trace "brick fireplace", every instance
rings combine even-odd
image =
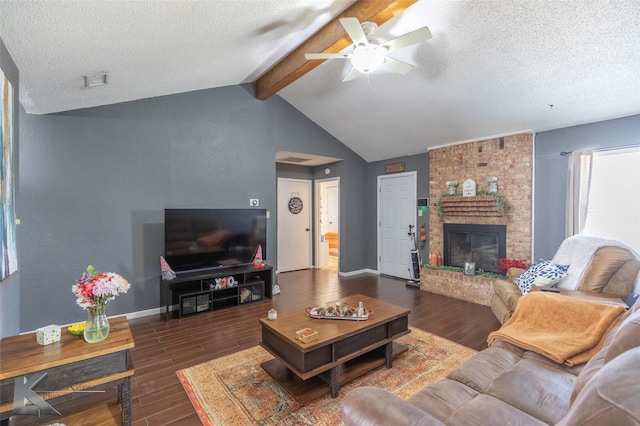
[[[516,259],[531,259],[532,211],[533,135],[528,133],[513,135],[439,148],[429,152],[430,181],[429,186],[430,201],[429,216],[429,253],[436,252],[444,254],[443,224],[501,225],[505,227],[506,237],[504,257]],[[431,270],[423,268],[421,272],[421,289],[489,306],[492,293],[492,280],[446,271]],[[457,193],[462,193],[463,182],[468,179],[474,179],[478,190],[489,190],[485,178],[497,177],[498,192],[504,196],[504,213],[500,213],[490,204],[495,202],[494,196],[463,197],[442,197],[447,191],[446,181],[458,181]],[[444,217],[438,216],[439,203],[442,199],[446,204]]]

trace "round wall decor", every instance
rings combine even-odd
[[[288,207],[290,212],[293,214],[298,214],[302,211],[303,207],[303,203],[301,199],[300,198],[298,193],[292,193],[291,197],[288,203]]]

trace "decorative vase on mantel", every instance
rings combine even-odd
[[[88,314],[88,318],[85,325],[84,332],[84,338],[87,343],[96,343],[105,340],[109,334],[110,330],[110,327],[108,319],[106,315],[106,306],[97,307],[97,306],[93,308],[87,308]]]
[[[456,191],[456,187],[458,184],[458,182],[456,181],[448,181],[447,180],[446,185],[448,188],[448,194],[450,195],[454,195]]]
[[[495,177],[490,177],[484,180],[488,183],[489,188],[488,191],[488,192],[494,194],[498,192],[497,183],[497,178]]]

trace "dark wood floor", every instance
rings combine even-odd
[[[365,274],[349,277],[339,277],[334,273],[320,269],[279,274],[276,278],[282,294],[248,305],[236,306],[165,322],[161,314],[129,320],[135,343],[132,355],[135,372],[131,384],[132,419],[135,426],[186,425],[201,424],[175,373],[178,370],[258,345],[260,340],[259,318],[263,318],[272,307],[281,312],[338,299],[344,296],[360,293],[411,309],[409,323],[413,326],[433,333],[478,350],[487,348],[486,340],[489,333],[498,329],[500,325],[490,308],[406,287],[404,280]],[[102,396],[112,406],[116,393]]]
[[[277,276],[277,282],[281,289],[281,294],[250,305],[234,307],[182,319],[174,319],[166,323],[158,316],[133,319],[130,323],[135,342],[133,357],[135,372],[132,385],[132,417],[135,425],[189,425],[200,424],[197,417],[175,374],[177,370],[257,345],[260,340],[260,330],[258,322],[272,306],[279,312],[318,304],[348,295],[360,293],[411,309],[409,324],[478,350],[486,348],[486,338],[490,332],[498,329],[500,325],[490,308],[425,292],[405,286],[405,281],[391,278],[367,274],[350,277],[339,277],[334,273],[317,270],[284,273]]]

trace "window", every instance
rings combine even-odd
[[[615,239],[623,242],[640,252],[640,147],[598,151],[594,151],[593,156],[586,222],[583,234]]]

